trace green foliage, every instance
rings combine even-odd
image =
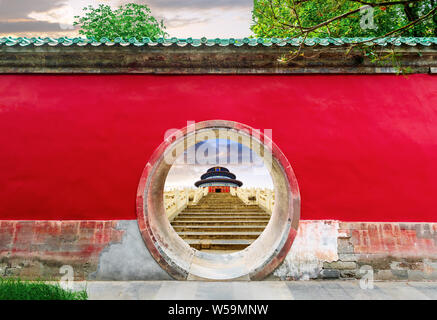
[[[18,279],[0,279],[0,300],[87,300],[88,296],[86,290],[78,291],[76,292],[68,290],[62,289],[59,284],[49,284],[37,281],[22,281]]]
[[[250,29],[259,37],[276,37],[281,38],[301,36],[316,37],[372,37],[381,36],[400,28],[430,12],[437,4],[437,0],[422,0],[408,4],[374,6],[374,21],[375,29],[364,29],[360,27],[361,14],[358,9],[364,5],[358,1],[350,0],[310,0],[304,1],[300,0],[254,0],[254,8],[252,14],[253,24]],[[431,37],[437,35],[437,15],[431,16],[403,32],[401,36]],[[303,35],[298,26],[311,27],[322,23],[353,10],[358,10],[357,12],[329,23]],[[368,0],[369,3],[389,2],[387,0]]]
[[[113,40],[118,37],[126,39],[135,38],[139,39],[146,37],[153,39],[166,36],[165,27],[162,20],[158,22],[151,14],[150,8],[146,5],[141,5],[133,3],[129,3],[114,10],[108,5],[101,4],[96,8],[89,6],[84,8],[84,16],[75,16],[76,21],[73,24],[80,26],[79,34],[98,40],[102,38],[106,38]]]

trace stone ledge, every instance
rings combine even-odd
[[[29,46],[0,46],[0,73],[98,73],[113,74],[128,73],[151,74],[391,74],[400,72],[389,63],[381,65],[373,63],[366,58],[358,51],[353,51],[346,56],[346,48],[342,46],[334,47],[302,47],[303,56],[286,62],[280,62],[281,57],[290,53],[291,47],[252,47],[248,46],[240,47],[227,46],[201,47],[158,46],[154,47],[126,47],[116,46],[80,47],[76,46],[66,47],[44,45],[39,47]],[[429,47],[419,46],[415,47],[403,45],[395,48],[401,66],[414,73],[435,73],[437,66],[437,49],[433,46]]]

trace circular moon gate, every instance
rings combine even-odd
[[[177,280],[194,279],[225,280],[237,279],[259,280],[271,273],[283,260],[287,254],[296,235],[300,216],[300,196],[297,181],[292,169],[286,158],[276,145],[268,137],[246,125],[231,121],[217,120],[196,123],[183,129],[179,133],[166,139],[155,151],[144,169],[137,191],[137,217],[140,231],[147,247],[158,264]],[[265,162],[269,159],[268,167],[273,181],[275,196],[275,206],[268,224],[262,234],[249,246],[241,251],[224,254],[217,254],[199,251],[189,246],[176,232],[171,226],[164,207],[163,194],[166,177],[175,159],[187,149],[197,143],[208,139],[221,137],[223,133],[229,139],[240,143],[255,151]]]

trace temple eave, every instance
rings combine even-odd
[[[235,187],[240,187],[244,184],[241,181],[233,179],[226,179],[228,178],[220,179],[213,179],[209,178],[211,179],[200,180],[196,182],[195,181],[195,186],[198,187],[208,186],[212,184],[223,185],[227,185],[225,186],[231,185],[235,185]]]

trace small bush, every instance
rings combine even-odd
[[[49,284],[39,281],[22,281],[19,279],[0,279],[0,300],[86,300],[88,297],[86,290],[78,291],[77,292],[61,288],[59,284]]]

